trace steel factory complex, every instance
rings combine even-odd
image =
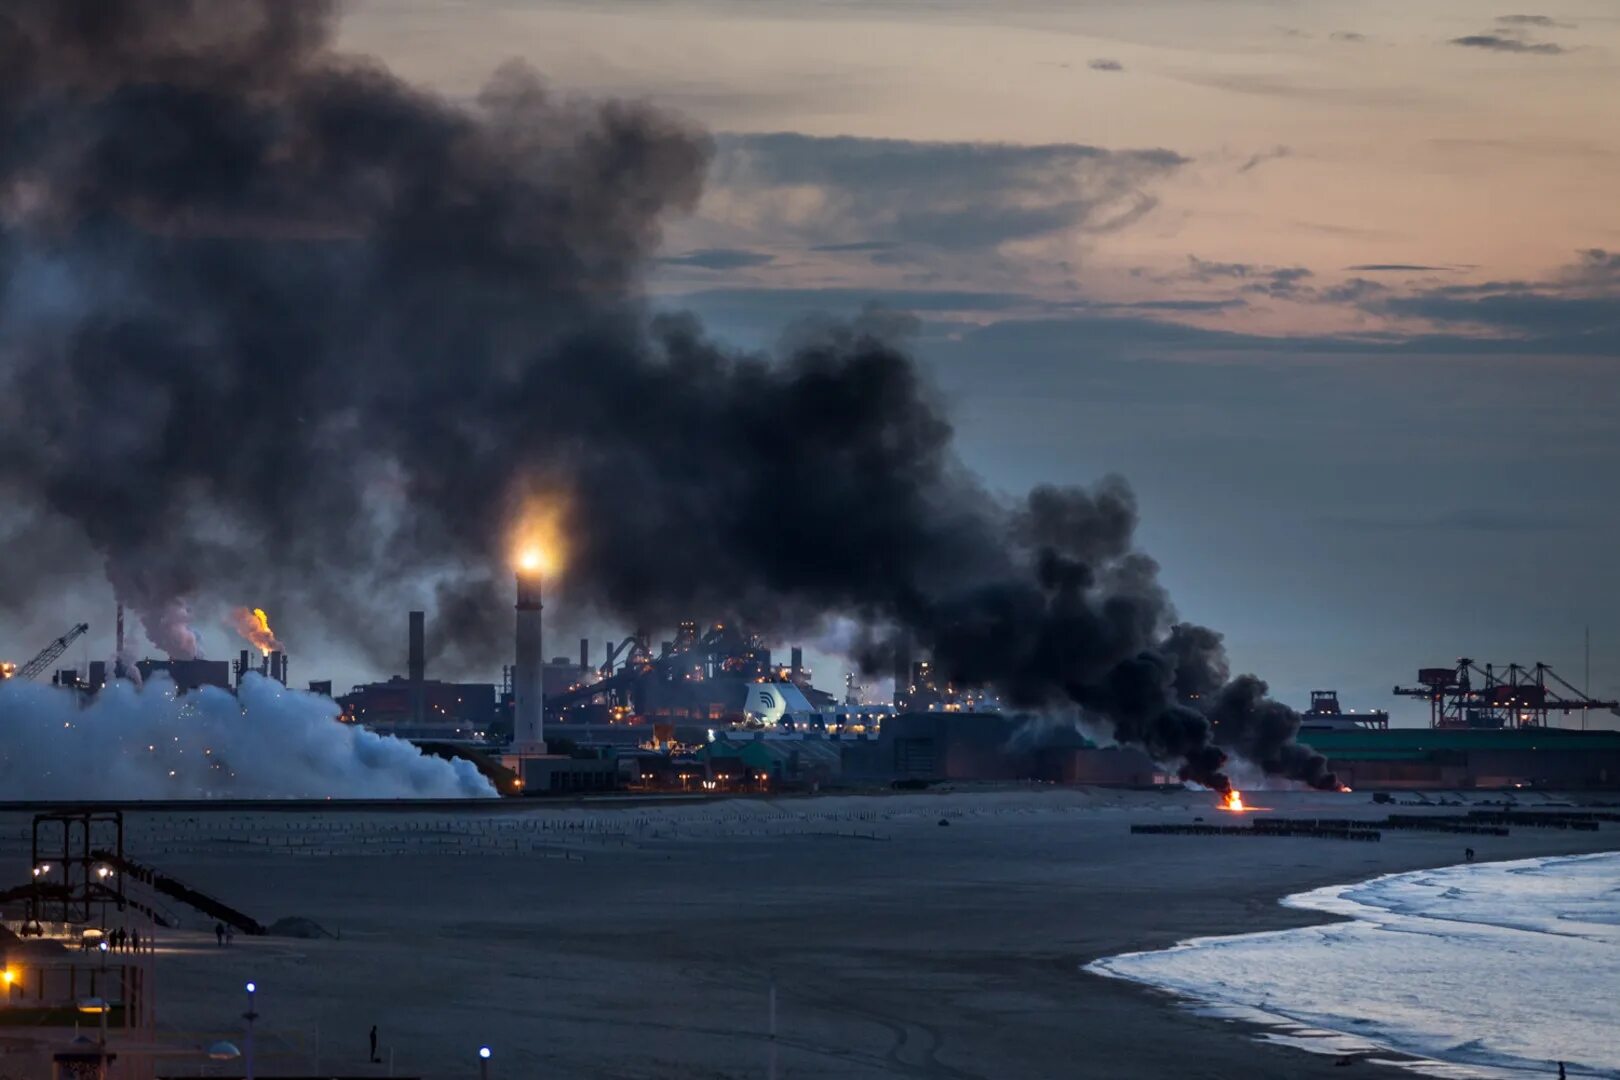
[[[1101,745],[1083,728],[998,708],[995,699],[949,685],[923,659],[899,658],[893,702],[863,703],[851,675],[839,696],[816,688],[796,646],[781,664],[763,639],[734,625],[684,622],[657,644],[644,630],[604,645],[597,663],[589,639],[579,640],[577,657],[545,657],[541,576],[538,564],[524,564],[516,573],[514,648],[499,682],[450,682],[428,677],[426,614],[408,613],[405,673],[334,696],[344,721],[410,740],[432,754],[472,759],[505,794],[539,795],[634,788],[698,792],[816,790],[839,786],[924,786],[941,782],[1008,781],[1149,786],[1175,783],[1174,768],[1138,750]],[[1494,666],[1464,659],[1452,666],[1421,668],[1416,686],[1396,686],[1393,693],[1428,701],[1431,723],[1425,728],[1391,728],[1385,711],[1345,712],[1332,691],[1316,691],[1302,718],[1300,738],[1328,756],[1335,771],[1351,786],[1401,788],[1620,788],[1620,731],[1586,729],[1590,716],[1613,714],[1620,704],[1588,697],[1543,664]],[[209,685],[233,691],[250,672],[290,685],[288,656],[280,649],[242,650],[234,661],[199,659],[140,660],[129,673],[92,661],[85,672],[57,668],[51,681],[65,690],[94,695],[111,675],[168,676],[182,692]],[[4,669],[10,678],[41,678],[88,626],[79,623],[24,666]],[[308,690],[333,697],[331,682],[314,681]]]

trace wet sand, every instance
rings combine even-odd
[[[372,1023],[398,1076],[477,1077],[476,1047],[494,1047],[492,1077],[701,1078],[767,1076],[767,987],[778,987],[778,1077],[973,1077],[1388,1078],[1408,1074],[1362,1060],[1346,1071],[1329,1058],[1253,1041],[1239,1025],[1199,1016],[1162,995],[1079,970],[1097,956],[1167,946],[1184,937],[1297,927],[1317,918],[1276,904],[1284,894],[1388,872],[1457,863],[1468,845],[1484,860],[1616,848],[1617,825],[1589,834],[1516,828],[1507,839],[1386,831],[1382,842],[1128,835],[1129,823],[1215,817],[1203,795],[1053,790],[791,799],[613,810],[555,806],[479,815],[475,826],[446,813],[132,813],[128,851],[268,922],[290,914],[315,919],[342,939],[313,941],[238,936],[231,949],[216,948],[209,921],[163,939],[159,1010],[163,1027],[191,1032],[238,1029],[243,981],[258,982],[262,1060],[353,1075],[388,1075],[364,1062]],[[1384,815],[1362,795],[1273,794],[1256,799],[1283,812]]]

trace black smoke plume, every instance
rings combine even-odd
[[[1227,787],[1205,707],[1227,677],[1217,635],[1175,623],[1152,562],[1131,547],[1137,508],[1122,481],[1006,499],[984,489],[954,456],[951,429],[884,317],[805,332],[778,357],[743,355],[711,341],[691,317],[649,316],[640,286],[666,218],[695,204],[710,153],[704,133],[647,105],[559,97],[522,66],[501,67],[473,103],[450,103],[332,45],[338,12],[321,0],[0,0],[0,452],[12,513],[71,523],[105,559],[107,576],[161,648],[184,655],[187,604],[266,602],[281,625],[320,620],[389,658],[404,597],[431,587],[441,636],[471,656],[496,656],[509,618],[509,537],[528,506],[546,505],[561,518],[569,594],[636,625],[660,625],[694,613],[734,616],[766,630],[806,626],[837,612],[864,626],[874,666],[891,636],[905,633],[954,681],[995,686],[1014,706],[1081,708],[1204,784]],[[1243,724],[1243,753],[1295,775],[1292,729],[1266,719]],[[27,551],[0,562],[0,597],[24,596],[32,571]]]

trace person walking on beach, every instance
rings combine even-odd
[[[1558,1064],[1558,1076],[1559,1080],[1567,1080],[1565,1063],[1560,1061]]]
[[[1465,858],[1467,862],[1473,862],[1475,857],[1474,849],[1470,847],[1465,849]]]
[[[372,1025],[369,1034],[369,1058],[371,1063],[378,1063],[379,1061],[377,1054],[378,1042],[378,1030],[376,1025]]]
[[[216,921],[215,933],[216,931],[216,937],[219,947],[223,947],[225,943],[225,929],[224,924]]]

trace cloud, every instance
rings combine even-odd
[[[1263,163],[1288,157],[1292,152],[1288,146],[1279,145],[1267,151],[1261,151],[1251,155],[1237,170],[1238,173],[1247,173]]]
[[[1126,310],[1161,311],[1192,313],[1207,313],[1218,312],[1246,307],[1247,303],[1240,299],[1226,299],[1224,300],[1155,300],[1130,302],[1107,305],[1112,308]]]
[[[1459,46],[1511,53],[1550,55],[1558,55],[1567,51],[1561,46],[1553,43],[1529,41],[1517,36],[1487,33],[1471,35],[1451,39],[1450,44]]]
[[[1560,22],[1548,16],[1533,14],[1512,14],[1497,17],[1496,22],[1504,26],[1532,26],[1548,28],[1568,28],[1571,24]]]
[[[690,267],[699,269],[720,271],[750,268],[767,265],[774,261],[774,256],[766,253],[734,248],[713,248],[690,251],[676,256],[664,257],[658,261],[666,265]]]
[[[1577,260],[1541,281],[1498,281],[1440,286],[1400,295],[1382,295],[1359,298],[1366,310],[1389,316],[1419,320],[1460,331],[1491,334],[1501,338],[1531,341],[1568,350],[1620,356],[1620,255],[1596,247],[1577,252]]]
[[[1226,72],[1185,71],[1172,73],[1172,77],[1189,84],[1242,94],[1282,98],[1288,100],[1358,108],[1383,109],[1417,107],[1433,101],[1436,96],[1433,90],[1413,84],[1399,85],[1388,81],[1378,84],[1334,84],[1315,81],[1315,74],[1283,75],[1255,72]]]
[[[1186,164],[1188,159],[1167,149],[1113,151],[1079,144],[1018,145],[994,143],[936,142],[780,133],[719,137],[706,213],[760,233],[790,236],[826,248],[853,250],[850,245],[904,244],[951,250],[992,249],[1006,243],[1074,232],[1098,233],[1125,227],[1157,205],[1149,186]]]
[[[1280,298],[1290,298],[1301,294],[1303,283],[1314,276],[1309,269],[1302,267],[1271,267],[1245,263],[1209,261],[1188,255],[1189,268],[1184,277],[1188,280],[1207,283],[1221,279],[1235,279],[1243,282],[1243,291]]]
[[[810,250],[815,252],[828,253],[874,253],[892,251],[901,245],[891,241],[856,241],[856,242],[813,245]]]
[[[1447,290],[1433,290],[1411,296],[1386,298],[1378,302],[1378,309],[1386,313],[1438,323],[1532,337],[1589,338],[1595,343],[1605,343],[1620,356],[1620,296],[1565,296],[1526,290],[1508,290],[1471,296],[1454,294]]]
[[[1455,268],[1418,264],[1392,263],[1377,263],[1373,264],[1360,264],[1347,267],[1347,271],[1364,273],[1373,272],[1450,272]]]
[[[1364,278],[1356,277],[1317,292],[1316,298],[1327,303],[1361,303],[1375,296],[1381,296],[1387,293],[1387,287],[1381,283]]]
[[[1125,69],[1122,63],[1117,60],[1108,58],[1096,58],[1089,62],[1088,67],[1092,70],[1103,72],[1123,72]]]
[[[1561,277],[1571,284],[1579,286],[1620,289],[1620,252],[1612,252],[1599,248],[1592,248],[1578,252],[1578,261],[1564,271]]]

